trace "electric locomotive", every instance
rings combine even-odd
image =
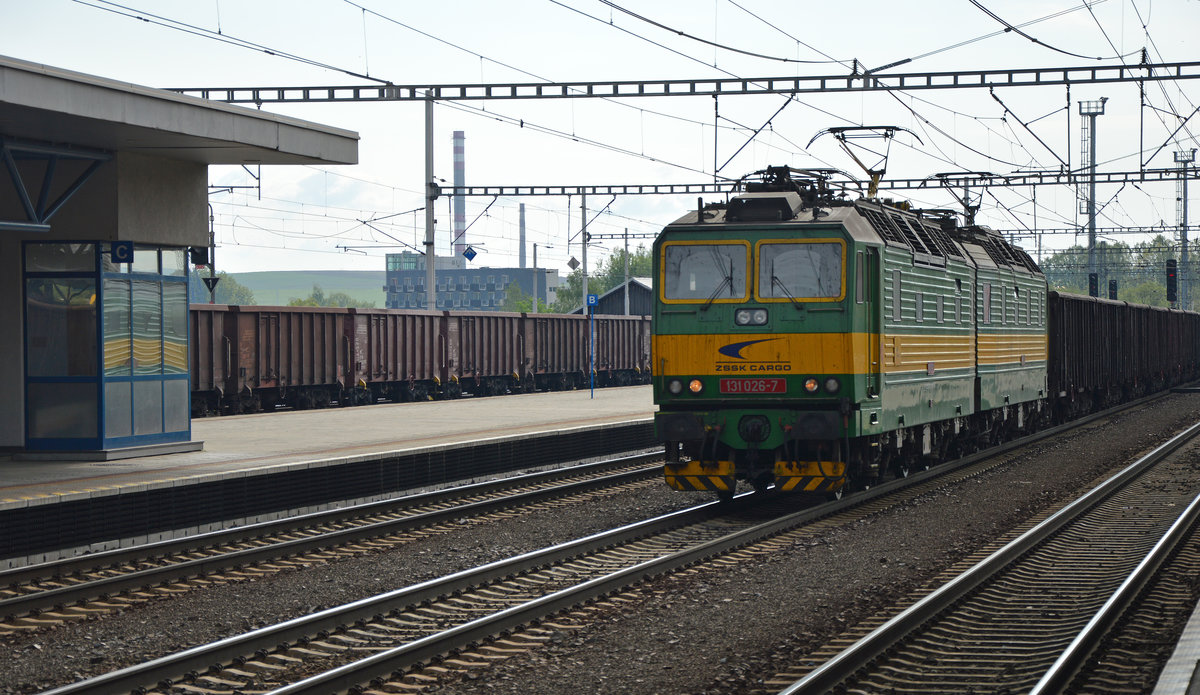
[[[830,194],[823,178],[795,179],[788,167],[763,171],[728,203],[703,205],[666,227],[654,244],[655,294],[651,349],[657,437],[665,444],[665,482],[678,490],[709,490],[731,498],[738,480],[763,488],[833,493],[907,471],[960,449],[974,449],[1040,423],[1046,415],[1046,281],[1031,257],[986,227],[959,227],[951,216],[930,217],[876,199],[844,200]]]

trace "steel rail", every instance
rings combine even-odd
[[[173,580],[184,579],[265,560],[272,560],[439,523],[451,518],[482,515],[500,509],[536,503],[542,500],[620,484],[658,473],[658,466],[647,466],[642,469],[558,485],[382,521],[378,521],[326,533],[174,563],[0,600],[0,616],[12,616],[100,597],[104,594],[138,589]],[[447,503],[466,496],[495,493],[531,484],[544,484],[572,475],[595,472],[618,465],[635,465],[648,459],[660,459],[660,454],[646,454],[571,468],[524,475],[423,494],[316,513],[114,551],[0,573],[0,585],[103,569],[100,563],[138,562],[178,553],[225,544],[266,540],[265,536],[310,529],[332,523],[341,523],[391,510],[401,503],[408,508]]]
[[[47,691],[42,695],[115,695],[166,683],[187,673],[202,672],[215,663],[227,663],[254,653],[298,641],[362,620],[369,620],[398,607],[416,605],[477,586],[546,567],[569,558],[711,518],[753,504],[755,492],[736,496],[732,507],[716,501],[477,567],[245,633]],[[569,606],[665,571],[673,564],[681,567],[709,556],[878,499],[897,491],[967,467],[1159,397],[1154,395],[1030,435],[834,501],[787,515],[698,545],[694,548],[669,554],[555,593],[387,651],[367,661],[359,661],[286,687],[316,688],[315,692],[328,693],[331,682],[347,682],[357,665],[367,670],[358,674],[358,684],[430,658],[472,640],[542,617],[556,606]]]
[[[716,501],[708,503],[488,564],[339,606],[232,637],[48,691],[42,695],[73,695],[79,693],[94,695],[113,695],[132,692],[193,671],[202,671],[215,663],[224,663],[257,651],[309,637],[360,620],[366,620],[399,606],[413,605],[477,585],[521,574],[571,557],[716,516],[730,508]],[[752,493],[741,495],[743,505]]]
[[[1069,504],[967,571],[945,584],[782,691],[779,695],[804,695],[828,692],[885,652],[904,637],[978,587],[1057,531],[1100,503],[1140,474],[1163,459],[1200,433],[1200,423],[1196,423],[1111,477],[1103,483]]]
[[[948,474],[984,459],[997,456],[1053,434],[1045,431],[909,477],[894,480],[859,495],[781,517],[672,554],[638,564],[447,630],[271,691],[271,695],[327,695],[331,692],[342,692],[433,658],[457,647],[524,624],[641,581],[655,577],[777,534],[794,527],[883,496],[901,488],[918,485],[928,479]],[[1077,421],[1053,428],[1055,433],[1085,423]],[[1089,422],[1098,418],[1098,414],[1084,419]]]
[[[1030,695],[1046,695],[1053,693],[1063,692],[1116,622],[1154,577],[1162,566],[1182,544],[1200,521],[1200,495],[1197,495],[1129,576],[1104,604],[1030,692]]]

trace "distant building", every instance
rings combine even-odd
[[[625,315],[625,292],[629,291],[629,315],[651,315],[653,303],[652,278],[631,278],[628,282],[618,286],[599,296],[595,314],[620,315]],[[579,314],[584,310],[580,308],[571,313]]]
[[[517,285],[523,294],[533,296],[534,268],[456,268],[455,259],[438,257],[435,271],[437,310],[454,309],[481,311],[500,311],[512,286]],[[384,290],[387,308],[404,309],[426,308],[426,284],[425,256],[415,253],[387,254]],[[554,302],[560,279],[557,270],[538,268],[538,295],[546,305]]]

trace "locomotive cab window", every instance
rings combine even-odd
[[[845,244],[839,240],[763,240],[757,246],[756,253],[757,261],[756,296],[762,300],[799,301],[836,301],[845,297],[844,266]]]
[[[745,243],[697,243],[676,242],[664,244],[662,252],[663,301],[719,302],[740,301],[747,299],[747,271],[749,246]]]

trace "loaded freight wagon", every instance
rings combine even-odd
[[[586,387],[591,382],[588,319],[572,315],[388,310],[343,308],[206,305],[193,305],[190,314],[192,398],[193,415],[270,411],[277,407],[307,408],[369,404],[380,400],[411,401]],[[649,317],[638,316],[596,316],[595,321],[595,382],[598,387],[649,383]]]

